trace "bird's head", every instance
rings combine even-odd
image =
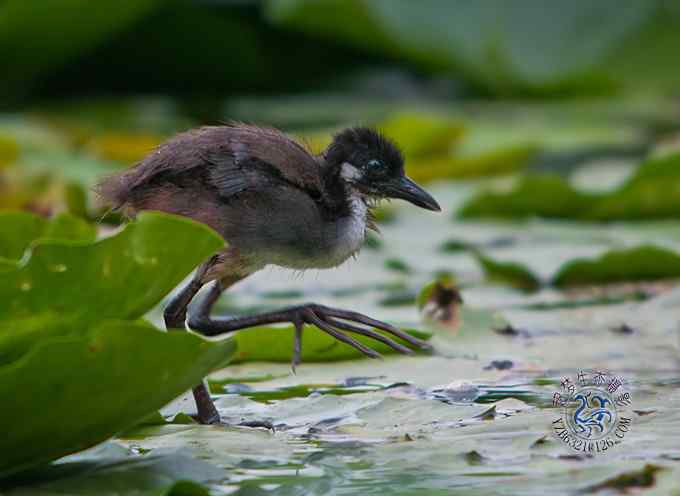
[[[337,169],[340,177],[350,188],[369,199],[393,198],[402,199],[422,208],[440,212],[440,206],[433,197],[405,175],[403,156],[395,144],[387,138],[373,129],[362,127],[347,128],[336,135],[324,154],[326,162],[330,167]]]

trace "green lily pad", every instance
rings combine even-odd
[[[579,191],[561,176],[547,175],[528,175],[522,178],[516,186],[509,191],[503,192],[485,191],[471,198],[457,213],[463,218],[525,218],[535,216],[539,217],[604,221],[627,220],[675,219],[680,217],[680,153],[663,158],[650,160],[642,163],[633,176],[616,190],[605,193],[589,193]]]
[[[476,258],[482,267],[488,280],[506,283],[512,286],[525,291],[535,291],[541,287],[541,281],[533,273],[521,264],[510,262],[501,262],[493,259],[480,253],[476,253]]]
[[[41,238],[53,240],[66,240],[82,242],[91,242],[95,241],[97,234],[96,226],[90,223],[85,220],[66,213],[62,213],[52,218],[48,224]]]
[[[548,175],[537,175],[523,177],[515,188],[507,192],[484,192],[474,197],[465,204],[458,213],[463,218],[489,217],[494,218],[524,218],[536,216],[550,218],[580,218],[592,209],[598,199],[598,195],[579,192],[560,176]]]
[[[186,219],[159,213],[145,213],[118,234],[99,241],[86,240],[93,233],[77,219],[64,217],[51,222],[37,220],[32,234],[49,236],[33,242],[26,257],[14,267],[0,274],[2,301],[0,306],[0,394],[12,399],[12,408],[0,410],[0,421],[13,426],[0,441],[0,448],[5,454],[0,462],[1,477],[91,446],[117,433],[128,429],[199,381],[206,374],[226,360],[236,349],[232,340],[210,342],[189,333],[164,333],[145,323],[136,320],[147,312],[197,265],[225,244],[222,238],[205,226]],[[15,222],[0,225],[0,229],[17,227],[17,219],[33,226],[32,217],[15,216]],[[45,408],[44,399],[49,397],[49,408]]]
[[[188,273],[206,258],[224,245],[224,241],[208,227],[185,218],[157,213],[142,213],[136,222],[131,223],[117,235],[91,243],[39,241],[32,246],[30,258],[16,270],[0,273],[0,319],[28,317],[49,310],[62,313],[71,313],[96,321],[106,318],[136,319],[142,316],[184,279]]]
[[[254,362],[258,361],[279,362],[291,362],[294,340],[294,326],[262,326],[239,332],[234,339],[237,344],[237,351],[230,363]],[[314,326],[306,326],[303,332],[301,359],[303,363],[318,362],[330,362],[363,358],[363,354],[354,348],[337,340]],[[351,334],[352,338],[382,354],[392,354],[398,353],[385,344],[359,335]],[[422,340],[428,340],[432,335],[428,332],[411,328],[402,328],[402,330]],[[409,344],[398,338],[384,334],[399,343],[410,348]]]
[[[413,272],[413,270],[404,260],[397,258],[390,258],[385,260],[384,264],[386,269],[398,273],[405,274],[409,274]]]
[[[0,410],[0,420],[9,427],[0,441],[0,447],[4,454],[0,463],[0,476],[4,476],[92,446],[135,425],[139,421],[200,381],[202,377],[232,353],[235,348],[233,341],[210,342],[188,333],[162,333],[148,324],[118,321],[106,321],[96,324],[79,321],[67,335],[49,337],[50,328],[43,328],[48,337],[33,341],[31,350],[19,359],[0,367],[0,393],[6,398],[12,398],[11,407]],[[0,333],[21,332],[21,327],[15,323],[0,322]]]
[[[653,158],[641,164],[637,169],[634,174],[626,183],[623,187],[630,187],[651,180],[656,180],[661,179],[677,183],[680,179],[680,153],[673,153],[657,158]]]
[[[559,287],[589,284],[598,284],[642,280],[654,280],[680,277],[680,255],[670,250],[650,245],[626,249],[609,251],[597,259],[581,259],[572,261],[564,265],[553,279],[553,284]]]
[[[45,231],[48,221],[44,218],[28,212],[7,210],[9,211],[0,211],[0,257],[12,260],[17,260],[21,258],[25,250],[31,242],[39,237]]]
[[[56,216],[50,220],[28,212],[18,211],[0,211],[0,270],[4,267],[15,267],[17,262],[23,255],[25,251],[33,241],[39,238],[44,239],[82,241],[90,242],[96,239],[96,227],[83,220],[64,213]]]
[[[637,220],[660,219],[675,219],[680,218],[680,154],[675,154],[662,158],[649,160],[640,165],[633,176],[617,190],[603,197],[589,214],[588,218],[595,220]]]
[[[680,255],[668,249],[652,245],[644,245],[631,248],[611,250],[594,259],[579,258],[564,263],[550,280],[550,284],[556,287],[564,287],[584,285],[595,285],[639,281],[650,281],[680,278]],[[538,289],[541,284],[537,275],[525,265],[515,262],[499,261],[478,253],[477,258],[482,265],[489,279],[505,282],[514,287],[530,291]],[[600,297],[592,301],[579,302],[578,305],[601,303],[607,300]],[[560,302],[557,306],[574,305],[575,303]]]

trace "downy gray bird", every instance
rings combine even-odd
[[[426,348],[427,344],[388,324],[355,312],[313,304],[306,304],[253,316],[226,318],[211,317],[211,308],[223,291],[269,264],[299,270],[336,267],[360,250],[368,229],[375,229],[370,209],[382,198],[402,199],[427,210],[441,211],[436,200],[404,174],[404,159],[395,144],[375,130],[364,127],[348,128],[338,133],[322,154],[314,155],[302,144],[278,130],[237,123],[204,127],[179,134],[161,145],[131,169],[106,179],[98,186],[98,192],[117,209],[132,217],[141,210],[154,210],[185,216],[206,224],[222,235],[227,247],[199,266],[190,282],[172,297],[163,312],[167,329],[190,329],[203,335],[214,336],[259,325],[288,322],[295,326],[293,368],[300,362],[301,337],[304,324],[310,324],[371,357],[379,356],[377,352],[350,337],[347,333],[362,335],[382,342],[403,353],[411,350],[371,328],[379,329],[414,346]],[[199,419],[202,423],[219,423],[220,417],[204,385],[200,384],[193,389]],[[209,283],[211,287],[198,297],[187,323],[187,307],[202,287]]]

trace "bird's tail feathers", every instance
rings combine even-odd
[[[94,189],[95,193],[111,205],[112,210],[119,211],[123,209],[129,201],[129,197],[130,191],[128,186],[130,182],[127,173],[117,174],[106,177],[95,186]]]

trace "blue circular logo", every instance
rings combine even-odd
[[[580,389],[573,395],[573,399],[564,407],[565,411],[563,415],[573,434],[578,437],[585,440],[597,440],[608,436],[615,427],[618,419],[618,413],[614,402],[611,396],[606,390],[592,386]]]
[[[622,441],[629,430],[633,418],[628,411],[631,404],[631,397],[621,378],[601,371],[590,372],[580,371],[576,378],[564,377],[560,381],[561,390],[553,395],[553,405],[561,408],[562,415],[551,423],[554,434],[563,442],[575,450],[587,453],[601,453]]]

